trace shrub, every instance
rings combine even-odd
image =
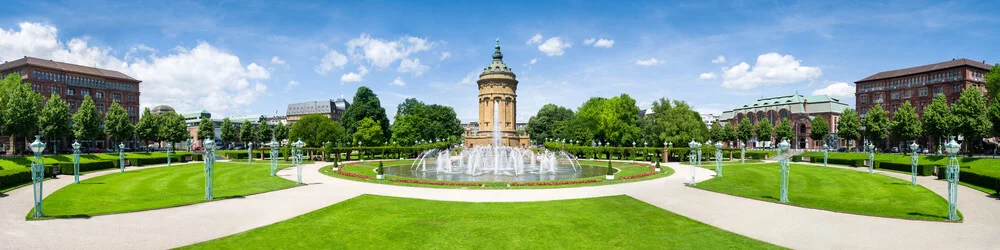
[[[627,179],[640,178],[648,176],[654,175],[657,173],[653,172],[646,172],[644,173],[623,177],[620,179]]]
[[[611,161],[608,161],[608,166],[607,175],[614,175],[614,171],[615,173],[613,166],[612,168],[612,164]]]
[[[553,181],[531,182],[519,182],[511,183],[510,186],[537,186],[560,185],[566,185],[586,183],[601,182],[597,179],[584,179],[582,180],[558,181]]]
[[[912,171],[911,164],[906,164],[891,162],[884,162],[876,161],[876,167],[882,169],[887,169],[908,172]],[[929,176],[933,175],[933,173],[935,166],[933,165],[918,164],[917,169],[917,174],[920,176]]]
[[[24,168],[22,169],[0,170],[0,188],[4,188],[16,186],[27,183],[29,183],[32,181],[30,168]]]
[[[380,161],[376,171],[378,175],[384,175],[384,171],[383,162]]]

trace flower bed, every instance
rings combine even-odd
[[[456,182],[434,181],[419,180],[405,179],[391,179],[388,181],[395,182],[415,184],[437,185],[454,186],[483,186],[479,183],[469,182]]]
[[[511,183],[510,186],[538,186],[559,185],[566,185],[575,184],[588,183],[599,182],[602,180],[596,179],[586,179],[582,180],[560,181],[531,182],[519,182]]]
[[[657,173],[655,172],[646,172],[644,173],[623,177],[620,179],[629,179],[640,178],[648,176],[654,175]]]
[[[354,173],[342,171],[337,171],[336,173],[341,175],[359,178],[365,179],[369,179],[373,177],[361,174]]]

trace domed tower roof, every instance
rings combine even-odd
[[[485,68],[483,72],[480,76],[488,74],[502,74],[509,75],[515,78],[515,74],[511,71],[513,70],[507,66],[502,60],[503,56],[500,50],[499,39],[497,39],[495,48],[495,52],[493,54],[493,59],[491,63]]]
[[[151,113],[154,114],[160,114],[168,112],[175,112],[175,111],[172,107],[165,105],[158,105],[151,109]]]

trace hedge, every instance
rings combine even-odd
[[[907,172],[911,172],[912,168],[910,164],[904,164],[892,162],[885,162],[875,161],[875,168],[883,169],[887,169],[900,171]],[[917,164],[917,175],[922,176],[932,176],[935,166],[931,165]]]
[[[974,170],[970,167],[968,168],[964,166],[960,168],[959,175],[959,181],[985,188],[992,188],[995,192],[1000,193],[1000,177],[992,176],[974,172]],[[938,179],[946,179],[946,166],[938,166]]]

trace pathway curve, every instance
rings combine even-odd
[[[303,180],[310,185],[234,199],[224,200],[166,209],[92,217],[88,219],[68,219],[28,221],[23,219],[31,207],[31,187],[11,191],[8,196],[0,198],[0,249],[163,249],[181,246],[222,237],[284,220],[363,194],[369,194],[451,201],[481,201],[506,202],[556,200],[626,194],[654,205],[720,228],[782,246],[798,249],[915,249],[934,248],[989,249],[1000,247],[1000,237],[995,237],[1000,221],[1000,202],[976,190],[961,187],[959,208],[967,221],[963,223],[915,221],[846,214],[784,205],[705,191],[685,186],[690,180],[691,167],[674,163],[664,164],[676,171],[672,176],[651,180],[613,185],[573,188],[526,190],[473,190],[425,188],[375,184],[328,177],[317,171],[327,163],[305,165]],[[945,194],[946,183],[922,176],[918,182],[940,194]],[[46,181],[47,194],[72,182],[71,178],[63,178]],[[696,168],[697,182],[714,177],[714,171]],[[279,176],[291,180],[295,179],[294,167],[278,171]],[[107,171],[82,176],[88,178],[116,171]]]

